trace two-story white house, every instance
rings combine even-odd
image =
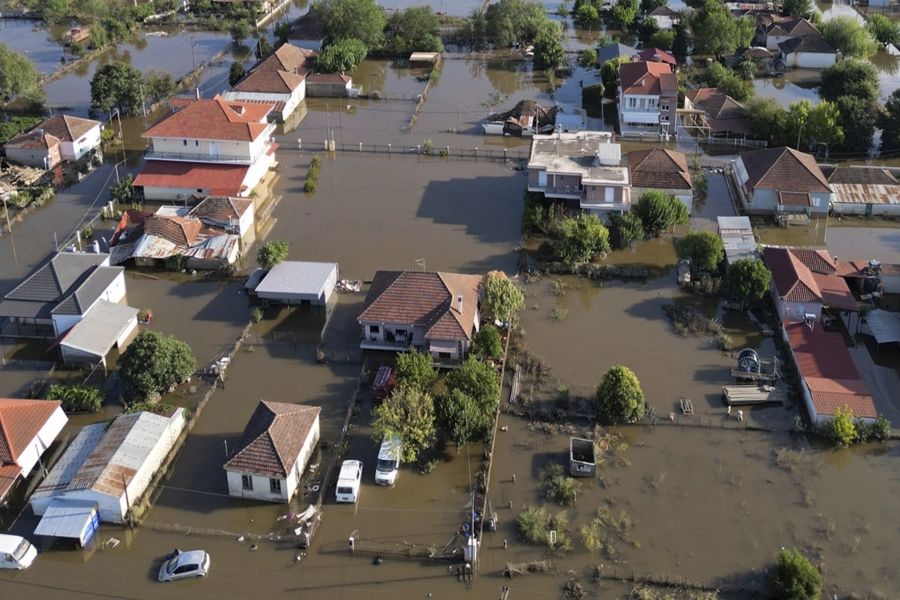
[[[610,132],[583,131],[575,133],[558,133],[534,136],[528,167],[528,191],[542,193],[548,198],[563,200],[573,208],[600,214],[612,212],[621,212],[629,210],[631,202],[630,178],[627,167],[621,165],[621,146],[613,141]]]
[[[827,214],[833,194],[828,181],[812,155],[787,147],[782,147],[743,152],[733,164],[733,176],[744,211],[750,214],[760,214],[775,215],[793,213],[811,216],[823,216]]]
[[[659,135],[665,137],[676,135],[678,89],[677,78],[670,65],[665,62],[645,61],[622,63],[619,68],[618,105],[619,128],[622,134],[636,134]]]
[[[66,115],[56,115],[49,118],[30,131],[16,136],[5,145],[6,158],[15,163],[49,169],[64,161],[76,162],[99,147],[102,126],[99,121]]]
[[[141,190],[145,199],[160,200],[184,200],[193,195],[218,195],[246,197],[260,183],[266,172],[276,164],[275,152],[277,145],[272,138],[275,125],[268,122],[268,115],[275,107],[274,103],[230,100],[217,96],[212,99],[177,99],[172,103],[175,111],[142,134],[152,145],[147,152],[145,166],[134,182],[134,186]]]

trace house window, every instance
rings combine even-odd
[[[441,359],[451,359],[452,355],[448,352],[439,352],[437,356]]]
[[[270,478],[270,492],[274,494],[281,494],[282,490],[282,483],[280,479]]]
[[[379,332],[379,326],[377,325],[370,325],[369,328],[369,332],[372,334],[378,334]]]
[[[253,491],[253,481],[252,476],[248,475],[241,475],[242,490]]]
[[[662,104],[661,107],[660,107],[662,111],[669,111],[670,109],[668,104]]]
[[[183,141],[183,146],[187,146],[187,141],[185,138]]]
[[[199,193],[202,193],[203,191],[203,189],[201,188],[197,188],[197,192]]]
[[[610,187],[604,188],[604,202],[609,203],[614,203],[614,189]]]
[[[199,140],[195,140],[195,147],[199,147]]]

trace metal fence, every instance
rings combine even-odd
[[[298,140],[299,150],[311,152],[334,152],[366,154],[378,154],[392,156],[417,156],[431,159],[460,160],[510,160],[523,161],[528,159],[530,151],[504,148],[500,149],[490,148],[456,148],[449,146],[438,146],[425,144],[411,145],[396,144],[348,143],[342,143],[334,141],[311,145],[304,145]]]

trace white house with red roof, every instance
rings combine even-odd
[[[676,135],[678,86],[676,76],[671,65],[665,62],[643,60],[621,64],[619,68],[618,105],[620,133],[625,134]]]
[[[360,349],[403,351],[413,348],[428,353],[437,361],[453,361],[465,358],[474,336],[480,328],[480,314],[479,309],[481,276],[447,273],[408,271],[377,271],[374,277],[358,321],[362,329]]]
[[[30,131],[16,136],[5,145],[6,158],[12,162],[49,169],[64,161],[77,161],[99,147],[102,127],[99,121],[66,115],[56,115],[47,119]]]
[[[134,181],[134,186],[142,191],[145,199],[160,200],[183,200],[192,195],[220,195],[246,197],[259,184],[266,172],[276,164],[275,152],[277,145],[272,138],[274,124],[268,122],[269,113],[276,107],[273,103],[230,100],[217,96],[212,99],[182,100],[173,104],[175,111],[145,132],[142,136],[150,140],[151,146],[146,155],[146,162],[143,170]]]
[[[51,400],[10,399],[0,398],[0,502],[6,497],[19,478],[27,478],[38,464],[42,455],[53,443],[68,421],[59,401]]]
[[[830,308],[846,312],[858,312],[858,305],[843,276],[841,266],[824,250],[797,248],[765,247],[763,251],[764,260],[773,277],[772,294],[780,320],[786,323],[793,323],[820,320],[823,308]]]

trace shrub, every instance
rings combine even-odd
[[[676,249],[680,257],[689,257],[697,270],[715,271],[724,257],[724,244],[719,235],[709,231],[692,231],[676,241]]]
[[[422,391],[429,389],[437,377],[437,373],[433,367],[431,358],[425,354],[412,349],[397,355],[395,372],[398,385]]]
[[[263,310],[259,307],[254,307],[251,311],[250,315],[252,322],[256,323],[260,322],[263,318]]]
[[[482,300],[481,313],[484,319],[488,321],[498,320],[502,322],[507,322],[524,307],[524,294],[519,286],[502,271],[491,271],[485,275],[482,281]]]
[[[269,270],[286,259],[289,251],[289,243],[284,240],[272,240],[259,247],[257,251],[257,261],[260,267],[264,269]]]
[[[832,418],[825,424],[825,431],[826,435],[833,444],[844,447],[849,446],[857,440],[858,436],[857,428],[853,418],[852,410],[846,404],[837,408]]]
[[[566,475],[563,466],[557,463],[552,463],[543,471],[543,488],[547,499],[565,506],[573,506],[575,502],[577,494],[582,485],[575,479]]]
[[[564,510],[552,516],[545,507],[525,506],[517,518],[517,527],[524,540],[528,543],[538,545],[543,545],[563,551],[571,550],[572,545],[568,533],[568,519]],[[551,545],[550,530],[556,531],[556,546]]]
[[[573,217],[569,217],[562,219],[555,231],[555,251],[560,260],[569,265],[588,262],[598,255],[604,255],[610,251],[609,234],[607,229],[596,215],[583,213]]]
[[[869,427],[868,436],[869,438],[884,442],[891,438],[892,432],[892,427],[891,423],[887,418],[880,414],[879,414],[874,423]]]
[[[638,379],[632,370],[623,366],[613,366],[604,375],[594,399],[594,406],[598,420],[604,423],[611,424],[631,422],[643,417],[645,410],[645,399]]]
[[[145,330],[138,334],[119,359],[118,367],[125,397],[132,401],[143,401],[163,393],[177,384],[187,380],[196,368],[196,361],[189,346],[176,338],[154,331]]]
[[[368,52],[366,45],[358,39],[348,38],[339,40],[328,45],[319,55],[316,60],[316,66],[319,71],[326,73],[341,73],[350,71],[365,59]]]
[[[500,358],[503,353],[503,346],[501,337],[497,328],[493,325],[489,323],[482,326],[476,335],[474,339],[472,350],[480,359],[490,358]]]
[[[687,223],[690,217],[689,212],[685,204],[673,196],[659,190],[651,190],[643,194],[634,208],[643,225],[645,233],[649,236],[657,236],[662,232],[672,229],[676,225]]]
[[[63,409],[66,413],[87,412],[97,412],[100,408],[104,397],[98,388],[79,385],[72,385],[52,384],[46,395],[47,399],[60,401]]]
[[[822,587],[822,578],[817,568],[804,556],[799,551],[782,549],[769,578],[769,591],[774,598],[788,600],[819,600]]]

